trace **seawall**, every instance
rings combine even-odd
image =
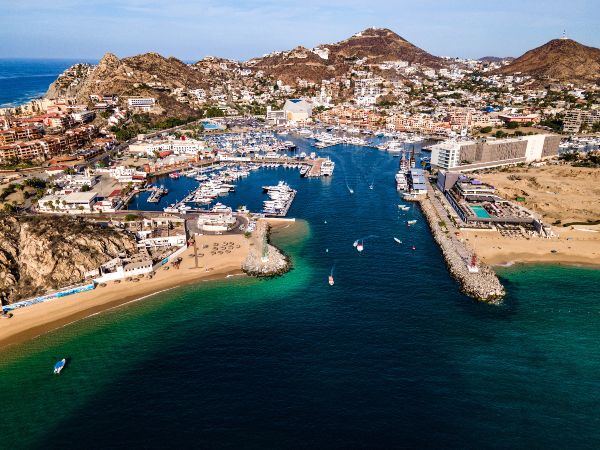
[[[432,200],[428,195],[418,201],[429,225],[434,239],[440,247],[450,273],[459,283],[464,293],[480,301],[496,304],[500,303],[502,298],[505,294],[505,290],[493,269],[486,264],[481,262],[477,264],[478,272],[470,272],[467,266],[474,254],[469,248],[454,235],[454,231],[450,224],[446,224],[448,217],[441,217],[432,203],[438,199]]]
[[[252,241],[248,255],[242,266],[242,270],[248,275],[258,277],[269,277],[281,275],[289,271],[291,267],[291,263],[289,257],[276,247],[270,243],[270,224],[265,220],[258,220],[257,227],[252,237]]]

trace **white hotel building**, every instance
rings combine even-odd
[[[147,155],[152,156],[155,152],[170,151],[177,155],[188,155],[195,156],[206,148],[206,142],[192,139],[180,140],[171,139],[169,140],[142,142],[138,142],[130,145],[128,149],[129,153],[141,155]]]
[[[156,99],[154,98],[132,97],[127,100],[129,108],[147,111],[153,108],[156,103]]]

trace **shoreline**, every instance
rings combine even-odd
[[[250,240],[241,235],[220,235],[214,236],[198,235],[199,253],[203,244],[231,242],[236,242],[239,247],[227,254],[205,255],[199,258],[199,268],[194,267],[195,258],[192,245],[182,255],[182,261],[179,270],[173,267],[161,268],[155,272],[154,277],[137,282],[123,280],[119,283],[110,282],[104,287],[98,286],[93,290],[55,299],[51,301],[13,310],[14,317],[7,319],[0,321],[0,351],[10,346],[35,338],[48,332],[93,315],[180,287],[228,278],[232,276],[246,276],[241,268],[250,248]]]
[[[194,249],[192,245],[181,255],[182,260],[179,270],[169,266],[167,270],[163,267],[156,271],[152,279],[147,279],[137,282],[123,280],[119,283],[110,282],[104,287],[98,286],[93,290],[55,299],[51,301],[13,310],[13,318],[0,320],[0,352],[20,343],[26,342],[89,317],[142,300],[181,287],[231,278],[250,278],[243,270],[245,262],[262,239],[262,235],[258,233],[248,238],[243,235],[196,235],[200,267],[195,267]],[[287,228],[295,223],[291,218],[286,220],[265,221],[264,232]],[[230,252],[217,252],[209,254],[211,244],[223,246],[225,242],[234,243]],[[273,249],[279,251],[277,247],[270,245]],[[123,295],[124,291],[132,293]]]
[[[81,309],[53,320],[25,329],[17,331],[9,336],[5,337],[0,337],[0,353],[10,348],[14,345],[35,339],[53,331],[63,328],[80,321],[130,304],[135,303],[160,294],[182,287],[213,281],[223,280],[232,276],[247,277],[242,271],[237,270],[233,270],[229,272],[217,273],[207,277],[191,280],[156,291],[152,290],[147,293],[140,292],[126,296],[120,299],[111,300],[97,304],[88,308]],[[0,336],[2,335],[2,330],[0,330]]]

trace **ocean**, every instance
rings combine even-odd
[[[320,151],[337,162],[333,178],[303,180],[294,169],[259,170],[240,182],[236,192],[222,199],[224,203],[257,209],[262,199],[261,186],[283,179],[299,191],[289,215],[298,218],[297,224],[276,233],[272,240],[291,256],[294,270],[277,279],[229,279],[178,288],[90,317],[3,352],[0,364],[0,415],[2,426],[1,448],[163,448],[167,447],[248,448],[595,448],[600,444],[600,420],[596,411],[600,400],[600,270],[556,266],[513,266],[499,270],[508,295],[500,307],[483,304],[464,296],[452,278],[418,208],[399,213],[393,177],[399,159],[371,148],[340,146]],[[190,181],[182,178],[169,185],[174,196],[186,194]],[[53,363],[64,356],[70,360],[60,377],[51,375]],[[363,237],[365,249],[360,255],[351,243]],[[334,274],[335,286],[327,285],[328,274]],[[298,141],[301,151],[310,149],[305,141]],[[409,228],[406,223],[410,218],[418,222]],[[400,246],[393,241],[394,235],[404,242]]]
[[[74,64],[82,62],[93,62],[84,60],[60,59],[13,59],[0,58],[0,107],[14,107],[43,96],[52,82],[66,69]]]
[[[239,183],[236,193],[223,198],[223,202],[257,209],[262,199],[261,186],[285,180],[299,192],[289,213],[298,223],[276,233],[272,240],[292,257],[293,271],[274,279],[229,279],[182,287],[93,316],[0,353],[0,419],[3,425],[0,447],[9,448],[337,448],[592,448],[600,446],[600,290],[600,270],[554,266],[513,266],[499,270],[508,294],[500,307],[479,303],[463,295],[452,278],[418,208],[400,213],[393,176],[399,160],[383,152],[362,147],[338,146],[320,151],[336,161],[335,175],[326,179],[302,179],[295,169],[257,170]],[[186,194],[190,183],[183,178],[170,184],[173,196]],[[60,377],[51,375],[53,363],[64,356],[70,360]],[[362,237],[366,248],[360,255],[351,244]],[[299,151],[311,149],[305,141],[298,140]],[[328,274],[334,274],[335,286],[327,285]],[[410,218],[418,222],[409,228],[406,223]],[[400,246],[393,241],[394,235],[404,242]]]

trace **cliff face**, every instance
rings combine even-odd
[[[84,273],[93,269],[124,252],[131,253],[136,250],[135,239],[131,236],[113,229],[104,229],[94,224],[73,217],[39,216],[0,216],[0,302],[9,303],[80,282],[84,279]]]

